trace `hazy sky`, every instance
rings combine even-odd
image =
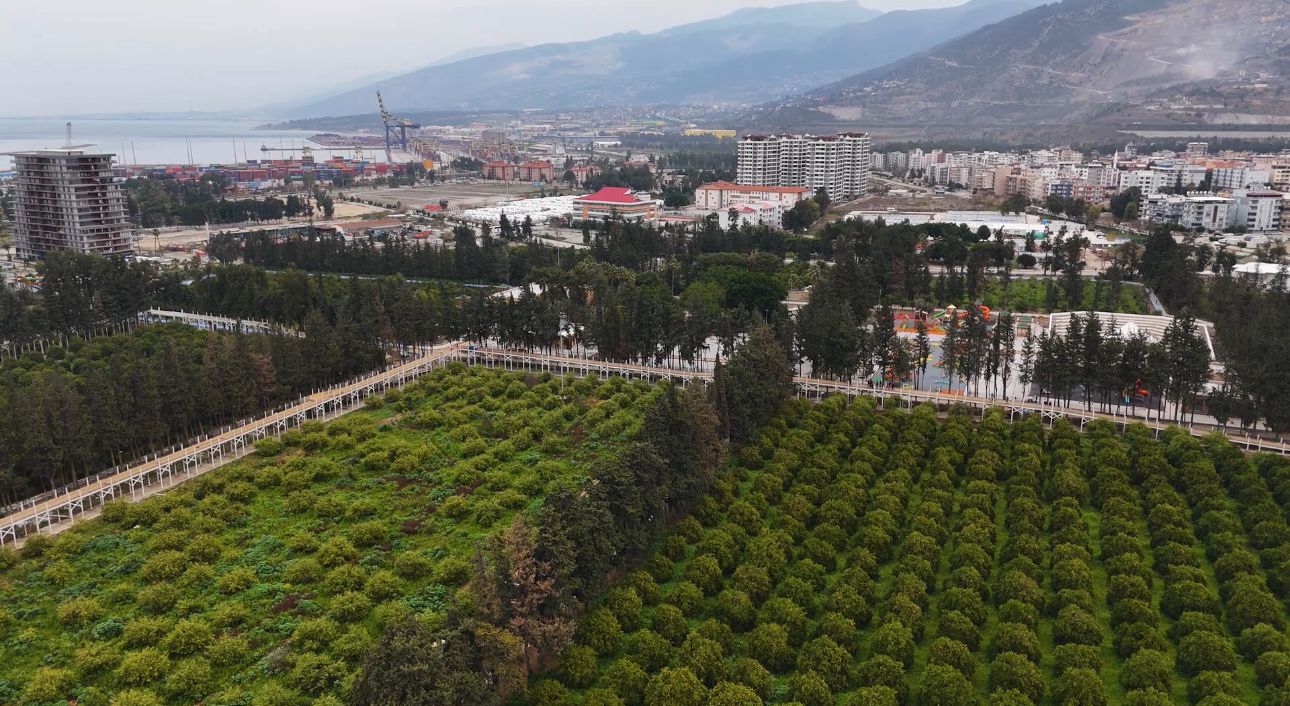
[[[800,0],[510,0],[385,0],[378,2],[327,0],[0,0],[0,116],[75,114],[127,111],[168,111],[248,109],[325,91],[335,84],[375,73],[413,69],[466,48],[517,42],[529,44],[586,39],[629,30],[651,32],[682,23],[718,16],[741,7],[791,4]],[[877,9],[910,9],[958,4],[963,0],[860,0],[863,5]]]

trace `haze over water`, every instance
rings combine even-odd
[[[241,120],[149,120],[72,118],[72,145],[93,144],[92,150],[117,154],[117,164],[188,164],[190,143],[193,164],[229,163],[236,159],[261,160],[288,156],[281,152],[261,153],[260,147],[301,147],[312,131],[256,130],[260,122]],[[0,153],[37,149],[62,147],[65,143],[68,118],[48,117],[44,118],[0,118]],[[12,158],[0,154],[0,171],[12,170]],[[326,159],[333,154],[315,146],[317,159]],[[384,160],[384,156],[368,151],[368,157]],[[350,156],[349,152],[336,152],[337,156]]]

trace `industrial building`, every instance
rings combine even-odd
[[[113,173],[113,154],[92,154],[77,148],[64,148],[15,153],[15,244],[18,256],[24,259],[37,259],[52,251],[69,250],[106,255],[128,255],[134,252],[134,231],[127,219],[125,193],[120,179]]]
[[[793,135],[746,136],[739,142],[737,177],[738,184],[795,187],[804,187],[814,191],[823,187],[831,199],[846,199],[863,195],[867,190],[872,144],[869,135],[861,133],[845,133],[831,136]]]

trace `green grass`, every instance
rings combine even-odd
[[[506,525],[513,514],[537,502],[554,482],[584,475],[594,460],[637,432],[653,386],[621,380],[565,379],[453,366],[327,425],[313,423],[262,444],[257,454],[137,504],[109,503],[102,516],[52,538],[30,541],[14,564],[0,570],[0,703],[47,704],[77,697],[81,706],[105,704],[126,686],[152,691],[163,703],[248,704],[327,704],[344,695],[367,648],[388,621],[410,614],[435,623],[472,575],[471,557],[483,538]],[[16,559],[5,553],[0,568]]]

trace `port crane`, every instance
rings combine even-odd
[[[378,90],[377,95],[377,105],[381,110],[381,122],[386,128],[386,160],[395,161],[393,150],[397,141],[401,151],[419,155],[430,161],[427,168],[433,169],[433,159],[439,155],[440,147],[431,142],[427,142],[416,136],[408,137],[408,129],[414,130],[421,129],[421,125],[415,123],[411,120],[391,114],[386,108],[386,101]]]
[[[393,163],[393,143],[396,138],[400,149],[404,152],[409,152],[409,141],[407,131],[411,129],[419,129],[420,125],[406,118],[400,118],[391,114],[386,108],[381,94],[378,89],[377,96],[379,109],[385,131],[385,141],[387,157]]]

